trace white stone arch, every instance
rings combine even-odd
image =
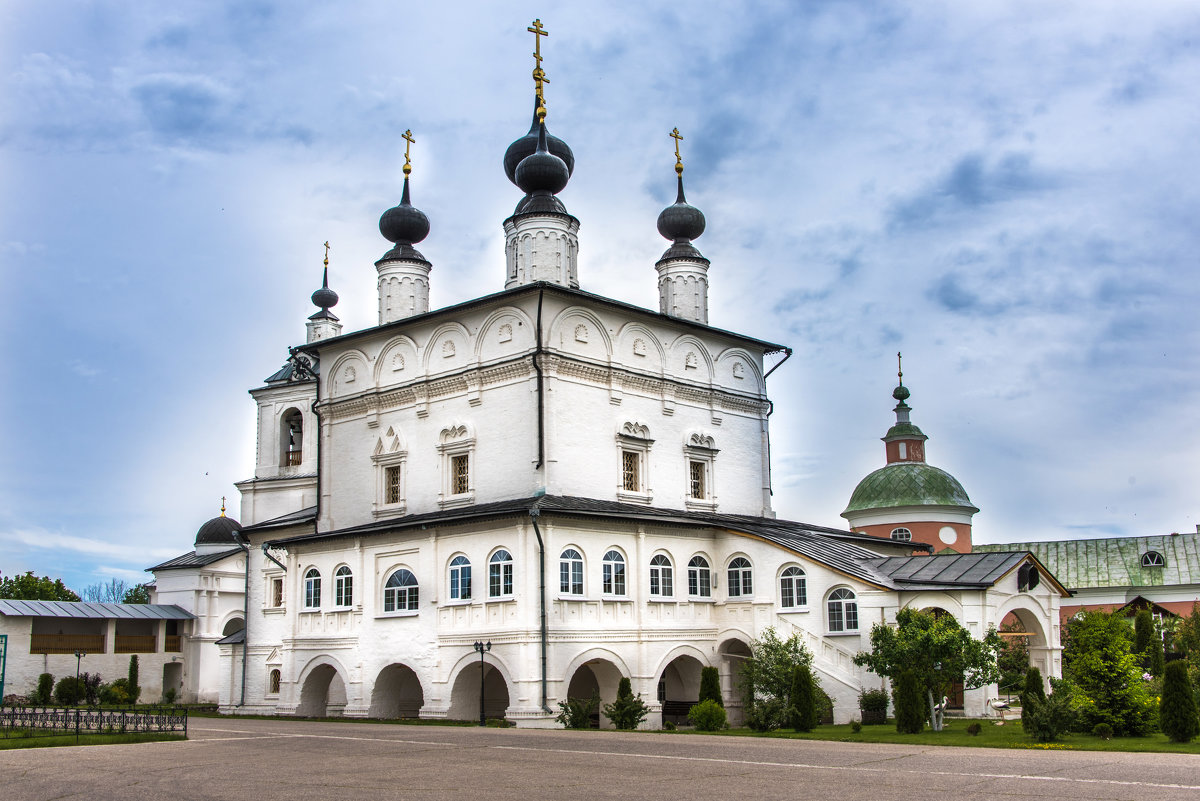
[[[741,388],[745,391],[757,394],[765,393],[765,381],[756,359],[749,354],[745,349],[733,347],[725,349],[718,354],[715,361],[717,367],[716,374],[720,377],[722,385],[735,389]],[[734,377],[734,362],[742,362],[745,366],[745,376],[740,380]],[[724,381],[728,369],[728,382]]]
[[[1052,614],[1033,596],[1022,594],[1013,597],[1001,604],[996,610],[996,628],[1010,613],[1015,615],[1025,627],[1030,637],[1030,647],[1036,644],[1040,646],[1049,646],[1051,637],[1045,622],[1052,619]]]
[[[482,362],[485,356],[484,352],[492,341],[494,329],[498,329],[507,318],[514,318],[520,325],[513,328],[512,335],[514,345],[509,348],[511,352],[534,346],[534,339],[536,335],[534,322],[523,310],[514,306],[506,306],[492,312],[479,326],[474,347],[474,357],[477,362]]]
[[[371,361],[362,351],[354,349],[341,354],[333,363],[327,375],[322,369],[322,374],[326,379],[327,397],[343,397],[363,392],[373,387],[373,373],[370,369]],[[348,370],[354,371],[352,376],[348,374]]]
[[[714,366],[712,357],[704,343],[696,337],[688,334],[684,334],[675,339],[670,345],[670,367],[665,371],[676,377],[697,383],[710,384],[714,381]],[[688,352],[696,352],[698,359],[695,370],[690,370],[685,367]]]
[[[329,706],[344,706],[348,700],[346,686],[351,674],[337,658],[324,652],[311,658],[304,666],[296,677],[295,685],[300,696],[297,700],[296,715],[309,716],[320,707],[325,714],[318,716],[327,716]],[[314,673],[323,668],[331,668],[334,674],[319,692],[324,703],[318,704],[316,697],[316,688],[307,686]],[[334,679],[339,680],[339,685],[334,685]]]
[[[659,659],[653,675],[658,678],[668,665],[680,656],[689,656],[695,658],[703,666],[711,666],[711,662],[705,651],[696,646],[684,643],[674,646]]]
[[[946,593],[938,593],[922,592],[906,601],[902,608],[920,611],[935,607],[942,609],[953,616],[958,623],[965,628],[965,610],[959,601]]]
[[[221,632],[221,636],[227,636],[241,629],[245,629],[245,617],[242,609],[237,609],[226,612],[220,620],[217,631]],[[240,621],[242,625],[240,627],[227,629],[234,621]]]
[[[420,352],[416,342],[406,335],[399,335],[389,340],[382,349],[374,367],[374,378],[376,387],[389,383],[398,383],[402,380],[407,381],[419,377],[418,360]],[[393,360],[396,355],[406,357],[403,371],[393,371]],[[392,379],[395,374],[402,375],[403,379]]]
[[[600,647],[590,647],[576,655],[567,665],[563,673],[564,681],[568,681],[578,668],[595,659],[602,659],[612,663],[623,676],[632,678],[633,674],[625,660],[615,651]]]
[[[664,375],[666,360],[666,352],[660,338],[651,329],[639,323],[633,322],[626,324],[618,331],[616,340],[619,344],[614,353],[614,359],[634,369],[659,375]],[[645,359],[632,355],[634,342],[640,339],[645,343],[647,351]],[[657,359],[656,363],[651,360]]]
[[[421,356],[423,372],[430,375],[461,367],[467,361],[467,354],[475,352],[473,338],[465,326],[458,322],[448,322],[441,325],[433,331]],[[455,347],[454,355],[449,358],[445,357],[444,345],[448,340],[453,342],[455,338],[462,338],[462,348]],[[440,364],[445,359],[446,367]]]
[[[428,679],[411,664],[403,660],[395,659],[382,664],[375,670],[370,690],[365,694],[370,703],[368,717],[399,717],[399,715],[386,715],[382,714],[389,707],[402,705],[380,695],[382,688],[379,687],[381,677],[391,668],[398,667],[406,669],[415,678],[421,694],[422,706],[429,702],[431,689]],[[417,711],[419,716],[419,707]]]
[[[480,655],[473,650],[462,655],[452,666],[446,682],[449,692],[449,716],[463,718],[466,710],[474,709],[473,718],[478,718],[478,677],[471,676],[472,680],[460,687],[464,674],[473,674],[480,666]],[[493,650],[485,654],[484,661],[489,668],[497,673],[503,682],[508,699],[507,707],[511,707],[515,699],[516,684],[511,673],[504,660],[498,653],[499,649],[493,646]]]
[[[571,306],[560,312],[551,323],[550,327],[551,337],[550,342],[562,342],[555,337],[562,337],[564,326],[571,317],[580,317],[592,324],[596,330],[600,341],[603,345],[606,359],[611,361],[613,357],[613,344],[612,339],[604,322],[594,313],[590,310],[579,306]],[[573,333],[570,338],[574,338]]]

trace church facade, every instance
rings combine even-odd
[[[737,675],[753,641],[769,628],[804,641],[839,723],[857,717],[858,692],[882,681],[851,663],[875,623],[891,623],[903,607],[936,608],[952,614],[976,637],[1015,614],[1032,634],[1031,657],[1047,675],[1059,675],[1058,612],[1062,589],[1027,552],[929,554],[933,548],[873,530],[886,524],[875,507],[870,527],[855,532],[778,520],[772,509],[767,376],[792,353],[788,348],[709,325],[707,261],[693,243],[705,230],[704,214],[686,202],[677,140],[677,199],[657,220],[669,246],[657,262],[660,309],[642,308],[580,290],[578,223],[558,197],[575,167],[570,147],[546,131],[544,98],[539,80],[533,124],[505,153],[505,171],[521,193],[505,228],[503,290],[446,308],[429,310],[430,262],[415,248],[431,230],[427,217],[412,204],[408,154],[401,203],[383,213],[379,230],[392,245],[376,264],[378,324],[345,334],[325,274],[305,340],[253,396],[258,408],[256,475],[240,484],[242,509],[225,542],[204,544],[246,568],[242,587],[226,578],[227,596],[243,603],[242,628],[228,627],[185,668],[193,697],[214,695],[228,712],[462,719],[505,718],[526,726],[550,726],[566,697],[613,698],[624,675],[651,705],[650,727],[697,698],[701,667],[716,666],[733,721],[742,714]],[[158,586],[198,582],[206,566],[181,558],[154,568]],[[989,688],[967,693],[966,713],[985,714]]]

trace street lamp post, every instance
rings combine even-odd
[[[80,665],[82,657],[86,656],[86,652],[77,649],[74,653],[77,659],[76,684],[75,683],[76,692],[80,692]],[[78,743],[80,735],[80,711],[77,705],[76,712],[76,742]]]
[[[475,651],[479,653],[480,657],[481,676],[480,681],[480,711],[479,726],[486,726],[485,699],[484,669],[485,667],[484,654],[492,649],[490,641],[486,642],[476,641],[474,644]]]

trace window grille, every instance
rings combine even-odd
[[[400,503],[402,499],[401,492],[401,465],[394,465],[386,467],[385,474],[385,503],[390,504],[396,504]]]
[[[465,494],[469,492],[469,454],[458,454],[451,457],[452,494]]]
[[[635,492],[640,492],[641,488],[640,475],[640,455],[634,451],[626,450],[622,452],[623,485],[624,491]]]
[[[702,461],[689,461],[690,475],[690,493],[692,498],[699,499],[707,498],[706,489],[706,466]]]

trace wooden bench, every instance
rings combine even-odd
[[[696,705],[699,701],[672,701],[668,700],[662,702],[662,720],[665,725],[668,722],[678,725],[688,725],[690,722],[688,718],[688,714],[692,706]]]

